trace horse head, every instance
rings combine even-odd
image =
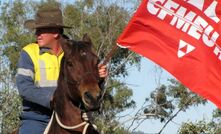
[[[101,94],[101,90],[98,83],[99,83],[99,79],[98,66],[99,60],[97,56],[92,50],[93,45],[92,44],[91,40],[87,34],[86,33],[83,37],[82,41],[64,40],[62,40],[62,48],[64,52],[64,55],[62,63],[64,65],[61,67],[63,78],[66,82],[68,88],[66,89],[69,91],[64,91],[67,93],[67,97],[76,105],[80,105],[82,106],[87,110],[96,110],[100,107],[99,101]]]

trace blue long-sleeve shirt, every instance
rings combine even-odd
[[[20,58],[18,64],[18,70],[20,69],[24,69],[22,70],[30,73],[23,74],[18,72],[16,76],[16,82],[18,90],[20,95],[23,99],[40,105],[44,107],[50,108],[50,100],[53,94],[56,87],[37,87],[34,83],[33,74],[34,76],[34,66],[32,61],[29,55],[24,51],[22,51],[20,55]]]

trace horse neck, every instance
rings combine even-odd
[[[67,126],[75,126],[83,122],[81,115],[82,114],[80,109],[77,104],[79,99],[79,98],[76,94],[76,97],[71,96],[73,97],[68,96],[69,88],[67,84],[67,80],[65,80],[64,70],[64,59],[62,59],[61,63],[61,67],[58,82],[58,86],[54,93],[53,98],[53,100],[51,104],[53,109],[55,113],[56,112],[62,124],[66,125]],[[57,121],[53,121],[52,126],[53,127],[55,128],[54,132],[57,133],[56,130],[61,131],[68,134],[70,132],[61,128],[57,123]],[[74,131],[82,132],[84,127],[85,126],[74,129]],[[70,98],[74,98],[76,100],[70,100]],[[74,90],[73,88],[77,88],[75,87],[71,88],[70,89]],[[75,105],[76,103],[77,105]]]
[[[72,103],[72,101],[68,99],[67,95],[66,94],[67,89],[63,89],[68,86],[65,86],[63,85],[65,83],[59,84],[57,89],[54,94],[53,103],[53,110],[58,114],[60,121],[64,124],[68,126],[74,126],[79,124],[83,122],[81,115],[82,114],[80,109]],[[80,128],[74,129],[77,131],[83,131],[83,127],[78,127]]]
[[[64,80],[64,69],[60,69],[62,70],[60,73],[58,82],[58,86],[54,94],[52,103],[51,104],[53,109],[58,115],[61,122],[67,126],[74,126],[78,125],[83,122],[81,115],[82,114],[80,108],[76,105],[73,104],[73,100],[70,100],[67,94],[68,90],[67,82]],[[51,129],[51,133],[54,134],[62,132],[62,134],[78,134],[83,132],[84,126],[74,129],[74,131],[68,131],[60,127],[54,117],[51,127],[54,129]],[[89,126],[86,134],[100,134],[95,130],[92,128],[94,127]],[[79,100],[79,97],[74,97],[74,98],[76,102]]]
[[[67,125],[72,126],[77,125],[83,122],[81,115],[81,110],[77,107],[74,105],[73,104],[71,101],[67,100],[67,97],[64,101],[63,107],[64,108],[60,109],[55,110],[57,109],[54,110],[57,111],[58,116],[59,115],[61,122],[62,122]]]

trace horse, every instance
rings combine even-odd
[[[62,47],[64,54],[62,61],[61,60],[60,70],[57,89],[55,91],[51,103],[51,107],[54,111],[50,122],[45,131],[45,133],[50,134],[99,134],[99,133],[90,122],[87,116],[86,112],[98,110],[100,105],[101,91],[99,84],[100,80],[98,70],[98,66],[99,60],[96,54],[92,50],[92,43],[90,38],[86,33],[83,37],[82,41],[76,41],[64,39],[61,40]]]

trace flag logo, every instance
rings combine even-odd
[[[177,56],[178,54],[178,58],[182,58],[183,57],[187,54],[193,51],[195,48],[193,45],[191,45],[188,43],[182,40],[180,40],[179,45],[178,51]]]

